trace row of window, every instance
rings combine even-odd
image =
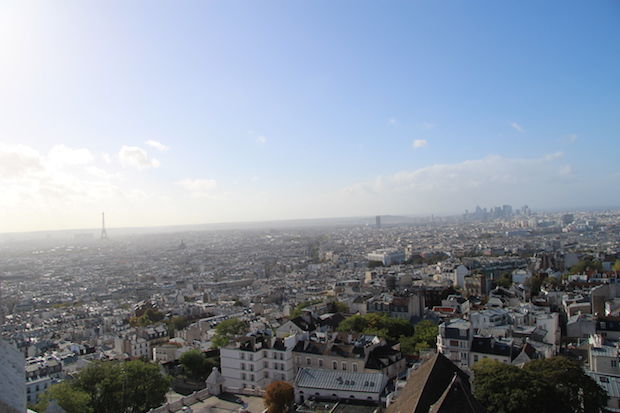
[[[272,352],[271,351],[272,358],[278,360],[283,360],[284,358],[284,354],[280,352],[274,352],[276,351]],[[240,352],[240,357],[241,361],[246,359],[246,353],[244,352]],[[253,361],[253,354],[248,352],[247,356],[247,360],[252,361]],[[263,351],[263,357],[268,358],[268,351]]]
[[[344,371],[348,370],[347,369],[348,363],[343,361],[341,364],[341,369]],[[338,362],[336,361],[332,361],[332,369],[337,370],[338,368]],[[358,370],[358,364],[353,362],[352,366],[352,370],[355,372],[359,371]],[[318,368],[322,368],[324,364],[323,359],[318,359]],[[308,357],[305,361],[306,361],[306,366],[311,366],[312,364],[312,359]],[[301,366],[301,361],[300,357],[297,357],[296,360],[298,366]]]

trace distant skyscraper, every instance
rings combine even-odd
[[[379,228],[381,227],[381,216],[376,216],[376,227]]]
[[[105,216],[103,212],[102,213],[102,224],[101,235],[101,239],[107,239],[108,237],[107,232],[105,226]]]

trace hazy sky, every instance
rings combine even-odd
[[[620,206],[620,1],[401,1],[321,0],[257,1],[4,1],[0,4],[0,232],[96,227],[104,210],[110,227],[387,214],[444,214],[507,203],[535,208]]]

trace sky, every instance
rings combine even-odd
[[[0,7],[0,233],[98,227],[103,210],[109,227],[148,226],[392,214],[407,215],[443,215],[503,204],[528,205],[534,209],[565,209],[620,206],[620,1],[493,1],[235,0],[165,1],[38,1],[4,0]]]

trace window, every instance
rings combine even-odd
[[[246,375],[247,374],[243,373],[241,375],[242,380],[246,380]]]
[[[264,377],[267,378],[269,377],[269,374],[266,370],[264,373]]]
[[[253,354],[250,354],[249,353],[248,358],[250,361],[253,360]]]
[[[474,355],[474,362],[477,362],[478,360],[478,355]]]
[[[240,355],[240,359],[243,360],[245,359],[245,354],[241,352]]]
[[[357,364],[358,363],[353,363],[352,366],[353,371],[356,372],[357,372],[358,367]]]
[[[268,362],[266,361],[265,360],[263,364],[264,368],[268,368]]]
[[[323,360],[321,359],[318,360],[318,365],[319,367],[323,367]]]
[[[462,351],[461,355],[461,359],[465,360],[466,358],[467,360],[467,353],[463,353]]]
[[[310,358],[306,358],[306,363],[308,366],[311,365],[311,360]]]
[[[347,370],[347,366],[346,362],[342,362],[342,370],[344,370],[342,371]]]
[[[250,376],[250,380],[253,381],[255,380],[254,374],[251,374]]]
[[[241,363],[241,370],[245,370],[246,368],[245,363]]]
[[[337,362],[335,361],[333,361],[332,365],[334,370],[337,370]]]
[[[617,368],[618,366],[618,361],[616,360],[611,360],[611,367],[613,368]]]
[[[249,368],[250,366],[250,371],[254,371],[254,365],[250,365]]]
[[[456,340],[450,340],[449,345],[454,347],[458,347],[459,346],[459,342]]]

